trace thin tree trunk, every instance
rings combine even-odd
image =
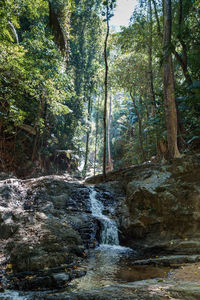
[[[109,10],[108,5],[107,3],[106,12],[107,28],[105,41],[104,46],[104,52],[105,70],[105,78],[104,82],[105,92],[104,111],[103,123],[104,125],[104,146],[103,165],[103,176],[105,180],[106,178],[106,156],[107,136],[107,132],[106,128],[107,124],[106,119],[107,121],[107,107],[108,89],[108,70],[107,51],[107,46],[109,34]]]
[[[37,150],[37,145],[39,137],[39,134],[40,132],[38,127],[36,127],[36,136],[35,136],[33,148],[31,160],[33,162],[35,158]]]
[[[110,95],[110,107],[109,111],[108,126],[108,170],[111,171],[113,170],[113,165],[111,157],[111,122],[112,106],[112,98]]]
[[[154,10],[157,24],[157,28],[158,34],[162,39],[163,37],[163,33],[162,35],[161,28],[159,18],[157,10],[156,1],[154,0],[152,0],[154,6]]]
[[[99,123],[99,97],[98,100],[97,108],[96,123],[96,130],[95,143],[95,147],[94,162],[94,177],[96,174],[96,168],[97,152],[97,143],[98,139]]]
[[[187,48],[187,46],[183,39],[182,33],[183,17],[183,5],[182,0],[179,0],[179,25],[177,37],[182,47],[182,51],[183,55],[179,55],[179,54],[174,47],[173,52],[174,54],[181,67],[188,86],[192,85],[192,79],[190,73],[189,75],[188,67]]]
[[[142,156],[142,161],[144,162],[146,159],[146,157],[143,145],[142,127],[142,123],[141,108],[141,98],[140,101],[140,108],[138,109],[136,104],[135,101],[134,97],[132,93],[130,93],[131,98],[133,103],[134,108],[138,118],[138,135],[140,147],[141,152]]]
[[[35,136],[33,148],[31,160],[33,162],[35,158],[37,150],[37,145],[40,135],[40,129],[38,125],[40,118],[41,117],[44,110],[44,106],[45,100],[43,96],[44,95],[41,95],[41,99],[38,106],[38,113],[34,128],[35,128],[36,132],[36,136]]]
[[[86,145],[85,156],[84,171],[84,176],[86,176],[88,165],[88,160],[89,150],[89,146],[90,130],[90,126],[89,122],[90,124],[91,114],[91,97],[89,97],[88,101],[88,105],[87,120],[87,125],[88,127],[86,137]]]
[[[149,20],[150,24],[149,33],[149,45],[148,49],[149,59],[149,74],[150,92],[151,103],[152,111],[152,115],[156,114],[155,113],[156,106],[155,105],[155,94],[154,89],[153,76],[152,59],[152,47],[153,29],[152,12],[151,0],[149,0]]]
[[[152,57],[153,39],[153,25],[152,6],[152,1],[153,1],[154,5],[154,9],[155,9],[158,26],[158,31],[160,36],[162,35],[161,33],[160,24],[157,11],[156,6],[155,0],[151,0],[149,0],[149,21],[150,25],[149,32],[149,46],[148,50],[149,58],[149,80],[150,90],[151,108],[151,112],[152,116],[155,116],[156,114],[156,104],[154,86],[153,68],[152,63]],[[158,130],[156,124],[155,126],[155,143],[157,151],[158,154],[158,150],[157,145],[158,143]]]
[[[164,0],[164,33],[163,37],[164,55],[163,79],[164,93],[165,114],[166,122],[167,133],[168,151],[169,157],[172,158],[179,157],[180,155],[177,144],[177,115],[175,99],[175,95],[174,76],[173,69],[172,56],[170,51],[171,35],[171,0]]]

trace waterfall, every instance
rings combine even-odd
[[[100,236],[100,243],[104,245],[119,245],[118,230],[115,221],[111,219],[102,213],[104,209],[104,206],[96,197],[97,192],[92,188],[90,194],[90,198],[92,215],[96,218],[99,219],[102,225],[102,228]]]

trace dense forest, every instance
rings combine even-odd
[[[48,174],[69,171],[81,172],[83,176],[107,171],[153,160],[167,160],[189,153],[198,151],[200,144],[200,15],[200,0],[140,0],[133,13],[128,27],[122,27],[118,33],[109,25],[117,4],[115,0],[34,0],[0,0],[0,171],[11,172],[23,177],[32,174]]]
[[[200,0],[0,0],[0,300],[142,300],[170,300],[200,300]],[[128,12],[131,4],[130,19],[127,26],[115,26],[114,21],[122,3]]]

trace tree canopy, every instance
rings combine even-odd
[[[128,27],[121,27],[119,32],[109,28],[109,21],[115,12],[116,1],[90,0],[79,1],[75,0],[36,0],[32,2],[25,0],[0,0],[0,167],[2,171],[12,171],[21,176],[39,172],[53,173],[80,169],[84,176],[102,171],[102,165],[104,160],[104,173],[112,165],[117,168],[152,160],[171,159],[185,153],[199,151],[200,139],[200,63],[199,59],[200,49],[200,1],[178,0],[174,1],[144,0],[139,2],[133,13]]]

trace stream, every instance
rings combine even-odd
[[[88,257],[84,260],[84,264],[80,267],[87,272],[85,276],[72,280],[66,287],[66,292],[74,293],[83,291],[90,291],[96,289],[107,287],[118,284],[124,284],[131,282],[142,280],[167,277],[170,270],[169,267],[159,267],[146,265],[140,266],[133,265],[133,261],[137,259],[138,253],[131,249],[126,247],[120,246],[119,243],[118,229],[115,220],[109,215],[104,215],[105,209],[103,204],[98,198],[94,187],[90,187],[89,202],[90,200],[91,213],[94,218],[98,220],[101,225],[99,245],[97,248],[89,250]],[[46,299],[47,292],[27,292],[7,291],[2,294],[0,292],[0,299],[12,300],[29,299]],[[59,296],[59,291],[55,294]]]
[[[88,260],[84,263],[87,270],[87,275],[79,279],[76,279],[70,283],[72,291],[83,290],[90,290],[92,289],[110,286],[114,284],[130,282],[159,277],[166,277],[170,269],[167,267],[160,268],[152,266],[136,266],[132,265],[133,260],[135,260],[137,256],[137,252],[136,252],[130,248],[124,247],[119,245],[118,229],[115,220],[103,214],[104,208],[105,210],[103,203],[97,199],[97,193],[94,188],[91,188],[90,197],[92,215],[100,221],[101,223],[100,244],[98,248],[90,251]]]

